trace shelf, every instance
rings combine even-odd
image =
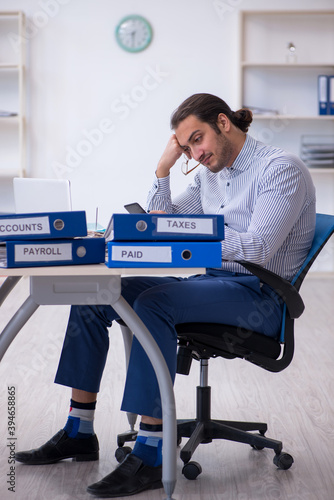
[[[334,115],[322,115],[310,116],[294,115],[272,114],[253,114],[253,119],[256,120],[268,120],[272,119],[285,120],[308,120],[306,121],[312,120],[329,121],[334,120]],[[244,107],[247,108],[246,104]]]
[[[279,15],[292,17],[290,16],[308,16],[313,15],[311,16],[318,15],[333,15],[333,10],[244,10],[240,12],[246,16],[272,16],[276,17]]]
[[[303,68],[332,68],[334,71],[334,62],[314,63],[290,63],[272,62],[268,63],[260,62],[252,62],[242,61],[241,66],[245,68],[284,68],[294,69]]]
[[[334,168],[312,168],[308,167],[308,171],[309,170],[311,174],[333,174],[334,172]]]
[[[6,11],[8,12],[1,11],[0,14],[2,18],[2,16],[7,17],[16,17],[20,15],[22,13],[19,11]]]
[[[272,11],[246,11],[240,11],[241,41],[241,52],[240,56],[241,64],[258,65],[284,67],[290,66],[301,67],[333,67],[334,55],[334,11],[325,10],[295,11],[278,10]],[[287,60],[289,52],[288,47],[289,42],[296,47],[294,54],[296,58],[296,63]]]
[[[293,119],[298,118],[313,119],[318,119],[318,76],[321,74],[334,74],[334,66],[326,68],[319,66],[301,65],[297,66],[283,65],[271,65],[260,65],[240,66],[241,73],[240,77],[241,85],[240,100],[242,104],[254,108],[277,111],[279,115]]]
[[[0,122],[16,122],[18,123],[20,119],[19,115],[14,115],[16,116],[10,116],[6,117],[4,116],[0,116]]]
[[[334,75],[334,10],[240,10],[240,105],[246,107],[277,111],[278,114],[268,113],[253,115],[254,121],[267,120],[281,120],[298,122],[304,120],[313,123],[333,123],[334,115],[318,116],[318,75],[323,74]],[[289,52],[288,48],[292,43],[296,50],[291,54],[296,57],[295,61],[289,61]]]
[[[24,176],[26,168],[26,75],[25,67],[26,59],[26,44],[13,45],[11,35],[20,39],[25,37],[25,14],[21,11],[0,11],[0,110],[9,112],[18,113],[13,116],[0,116],[0,148],[2,157],[2,161],[0,167],[0,178],[11,178],[17,176]]]
[[[11,169],[2,169],[1,167],[0,172],[0,178],[9,178],[18,177],[22,176],[22,175],[21,171],[17,170],[18,171]]]
[[[0,63],[0,69],[18,69],[16,70],[20,69],[20,67],[17,63]]]

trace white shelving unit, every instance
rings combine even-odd
[[[22,11],[0,12],[0,112],[0,148],[1,152],[0,173],[0,178],[9,178],[17,176],[25,176],[26,170],[26,118],[25,114],[26,100],[25,66],[26,62],[26,52],[25,47],[26,43],[25,32],[25,15]],[[3,112],[11,114],[9,116],[2,116]]]
[[[254,118],[250,133],[261,141],[273,144],[299,155],[303,135],[319,135],[334,136],[334,115],[318,115],[318,76],[322,74],[334,75],[334,11],[302,11],[240,11],[240,86],[239,107],[248,107],[262,111],[252,114]],[[317,192],[317,211],[325,213],[334,213],[334,168],[310,168]],[[334,252],[332,243],[332,249],[327,249],[327,257],[320,266],[320,271],[334,271]],[[288,50],[292,43],[295,50]]]
[[[241,45],[240,66],[241,72],[240,105],[276,110],[278,117],[287,117],[291,119],[334,120],[334,116],[319,116],[317,94],[318,74],[329,74],[334,75],[334,11],[241,11],[240,15]],[[258,115],[255,119],[264,119],[273,118],[271,113],[269,116]],[[289,43],[295,47],[294,53],[288,49]]]

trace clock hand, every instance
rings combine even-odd
[[[135,36],[136,32],[134,31],[131,32],[132,46],[134,46]]]

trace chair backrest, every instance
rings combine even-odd
[[[291,283],[298,291],[304,279],[317,257],[334,232],[334,216],[332,215],[316,213],[316,222],[315,231],[312,244],[307,256],[305,259],[303,264],[292,280]],[[283,318],[280,337],[279,339],[282,344],[285,340],[286,320],[286,305],[284,305],[283,314]]]
[[[334,232],[334,215],[322,214],[318,213],[316,216],[316,223],[315,232],[313,240],[312,245],[306,258],[303,264],[291,283],[298,289],[300,288],[301,284],[310,268],[319,254],[331,236]]]

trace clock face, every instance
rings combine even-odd
[[[147,20],[140,16],[132,15],[122,19],[116,28],[116,38],[120,47],[130,52],[139,52],[145,49],[150,43],[152,39],[152,29]]]

